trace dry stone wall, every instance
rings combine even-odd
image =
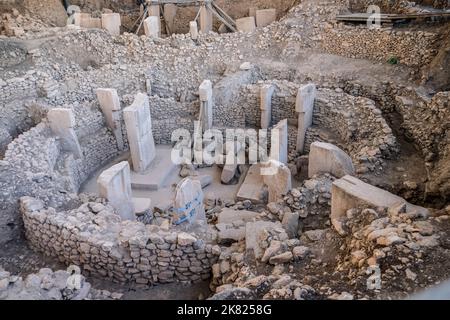
[[[440,38],[438,34],[433,32],[415,31],[400,31],[389,29],[370,30],[366,27],[342,26],[342,27],[331,29],[322,35],[322,45],[324,50],[330,53],[353,58],[368,59],[377,61],[386,62],[392,58],[397,58],[399,63],[418,68],[429,64],[436,55]]]
[[[75,264],[83,268],[86,272],[110,278],[117,282],[133,282],[144,285],[158,283],[165,283],[177,281],[190,282],[209,278],[212,265],[220,254],[220,248],[208,243],[204,240],[188,233],[173,231],[162,231],[156,226],[147,226],[139,222],[122,221],[112,208],[101,203],[86,203],[74,210],[65,212],[59,212],[52,208],[44,208],[44,203],[34,198],[24,197],[21,201],[21,209],[27,238],[33,247],[49,256],[56,257],[61,261],[70,264]]]

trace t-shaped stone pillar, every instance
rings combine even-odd
[[[144,27],[145,35],[149,37],[158,38],[161,36],[161,24],[160,17],[158,16],[148,16],[144,21]]]
[[[49,125],[54,134],[60,138],[62,150],[74,153],[75,158],[82,158],[82,151],[76,134],[74,128],[75,124],[75,120],[72,109],[58,108],[54,108],[49,111],[47,116],[49,123]]]
[[[274,94],[275,87],[271,85],[263,85],[260,92],[260,97],[261,123],[261,127],[262,129],[266,129],[270,127],[271,123],[272,114],[271,113],[271,103],[273,92]]]
[[[271,154],[270,158],[278,161],[287,165],[288,161],[288,124],[287,119],[283,119],[275,126],[274,126],[271,132],[272,135],[271,140]]]
[[[313,121],[313,115],[314,103],[316,95],[316,86],[313,84],[309,84],[299,88],[297,96],[296,105],[296,110],[299,114],[298,121],[297,148],[297,152],[304,153],[304,146],[306,133],[308,128],[312,125]]]
[[[95,90],[97,97],[99,101],[101,110],[105,117],[108,126],[112,131],[117,141],[118,149],[122,151],[124,148],[124,144],[122,132],[122,124],[120,115],[121,113],[120,101],[116,89],[106,89],[100,88]]]
[[[155,146],[152,129],[150,109],[148,96],[142,93],[138,93],[132,105],[124,109],[124,117],[128,140],[130,146],[130,150],[133,167],[133,170],[137,172],[144,172],[148,167],[155,157]]]
[[[199,121],[201,122],[203,131],[211,129],[213,124],[213,99],[212,84],[210,80],[206,80],[199,86],[200,104],[200,117]]]
[[[97,181],[100,197],[107,199],[111,206],[115,208],[116,211],[123,220],[136,220],[135,209],[132,200],[132,195],[130,175],[130,167],[128,162],[124,161],[102,172]]]

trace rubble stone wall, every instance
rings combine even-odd
[[[163,231],[155,226],[147,226],[139,222],[121,221],[119,216],[114,213],[111,207],[98,203],[85,203],[80,208],[66,212],[58,212],[52,208],[45,209],[41,201],[25,196],[21,201],[21,209],[27,238],[32,246],[45,254],[68,264],[75,264],[83,268],[86,272],[110,278],[117,282],[135,282],[139,284],[167,283],[177,281],[191,282],[209,278],[212,266],[220,253],[220,248],[207,243],[203,240],[183,232],[169,231]]]
[[[437,53],[437,46],[440,40],[438,33],[419,31],[396,31],[388,29],[371,30],[364,27],[343,26],[343,27],[328,30],[322,37],[322,46],[324,50],[330,53],[353,58],[368,59],[377,61],[386,62],[392,58],[397,58],[399,63],[412,67],[421,67],[429,64]]]

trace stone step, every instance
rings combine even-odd
[[[149,167],[145,172],[141,173],[137,173],[132,171],[131,175],[131,179],[132,189],[147,190],[153,191],[158,190],[165,186],[165,182],[174,171],[179,167],[171,161],[171,155],[172,147],[164,145],[157,145],[156,148],[156,154],[155,158],[152,162]]]

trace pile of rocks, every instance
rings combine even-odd
[[[24,36],[28,32],[37,32],[49,27],[42,21],[31,16],[27,13],[23,16],[17,9],[12,9],[11,13],[3,13],[0,20],[0,35],[4,35],[10,37],[15,37],[19,38]]]
[[[71,266],[67,271],[63,270],[53,271],[47,268],[40,269],[38,273],[31,274],[23,278],[19,276],[12,275],[0,267],[0,300],[106,300],[114,300],[121,299],[124,294],[112,292],[104,290],[97,290],[91,287],[90,283],[86,281],[85,277],[81,274],[68,272],[78,268]]]

